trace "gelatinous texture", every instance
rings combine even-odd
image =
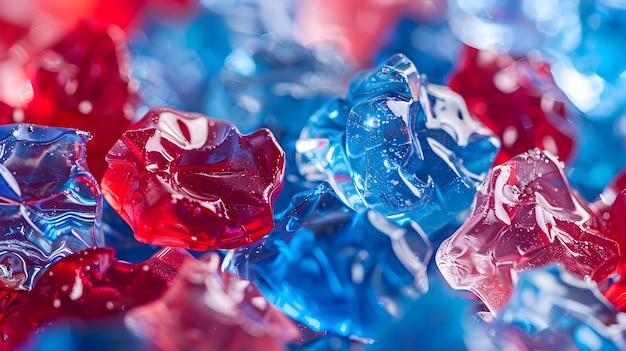
[[[562,266],[551,266],[522,272],[509,302],[494,320],[486,324],[487,334],[498,350],[623,350],[626,346],[626,314],[618,312],[601,294],[594,283],[579,278],[564,270]]]
[[[415,298],[427,291],[426,265],[432,254],[432,246],[419,227],[413,222],[399,227],[373,211],[365,211],[359,214],[345,207],[327,183],[323,183],[316,189],[298,195],[294,198],[292,208],[281,217],[273,231],[267,236],[255,244],[229,251],[224,264],[227,270],[256,283],[270,302],[277,306],[293,319],[301,322],[316,331],[326,330],[343,335],[367,336],[372,334],[377,324],[399,316],[399,301],[405,294]]]
[[[296,139],[307,119],[328,98],[339,94],[348,70],[346,65],[331,47],[310,50],[292,41],[272,39],[268,37],[261,37],[234,51],[227,57],[224,66],[208,91],[206,112],[210,115],[229,120],[243,132],[251,132],[261,127],[268,127],[282,141],[287,134]]]
[[[134,113],[133,105],[135,97],[128,75],[128,55],[122,32],[115,27],[107,27],[91,22],[82,22],[60,41],[43,52],[39,60],[36,77],[33,82],[34,88],[34,97],[25,110],[24,122],[81,129],[89,132],[94,136],[88,146],[88,163],[96,179],[100,179],[106,168],[105,155],[129,125]]]
[[[502,163],[521,153],[525,152],[535,147],[550,151],[562,160],[568,160],[573,153],[575,146],[575,133],[574,126],[567,118],[568,101],[564,94],[555,85],[548,64],[535,57],[530,57],[516,60],[504,53],[496,53],[465,47],[463,51],[461,60],[450,80],[450,88],[464,97],[470,112],[490,129],[497,134],[502,142],[502,147],[496,159],[496,164]]]
[[[159,349],[171,351],[186,350],[226,351],[265,350],[270,351],[281,350],[284,343],[294,339],[298,336],[298,330],[290,320],[267,302],[263,296],[251,282],[220,271],[221,258],[215,253],[208,253],[199,260],[187,259],[172,285],[160,299],[152,303],[135,309],[129,312],[125,319],[126,324],[132,331],[156,344]]]
[[[141,121],[127,131],[107,155],[109,167],[102,181],[103,192],[108,202],[132,226],[136,239],[142,242],[200,250],[232,248],[249,244],[267,234],[274,225],[271,202],[283,183],[284,167],[284,153],[269,130],[261,129],[249,135],[241,135],[233,125],[225,121],[212,119],[203,115],[186,113],[166,108],[152,109]]]
[[[449,284],[456,289],[467,289],[477,294],[493,313],[497,313],[507,301],[514,286],[514,279],[519,272],[554,263],[562,264],[569,272],[601,282],[615,272],[619,257],[618,244],[599,231],[595,218],[583,200],[577,198],[570,188],[558,160],[548,152],[535,149],[515,157],[503,164],[495,167],[478,191],[471,215],[461,228],[441,244],[436,257],[437,264]]]
[[[90,137],[87,133],[69,129],[20,124],[0,126],[0,227],[3,237],[0,243],[0,285],[14,289],[30,289],[42,270],[56,260],[75,252],[104,243],[100,226],[102,205],[102,198],[97,182],[89,172],[85,159],[85,144]]]
[[[430,235],[448,224],[457,225],[462,219],[462,213],[470,206],[477,186],[484,178],[496,154],[499,143],[495,137],[469,114],[461,97],[445,87],[427,84],[426,79],[405,56],[398,53],[371,74],[354,79],[346,99],[337,99],[328,103],[312,116],[296,144],[300,172],[309,180],[324,180],[329,182],[343,201],[356,210],[371,208],[401,224],[414,219]]]
[[[109,316],[125,312],[136,306],[150,302],[159,297],[176,274],[183,261],[190,256],[186,251],[179,249],[164,249],[147,261],[135,265],[122,261],[115,261],[114,250],[109,248],[94,248],[79,252],[64,258],[53,265],[42,275],[24,302],[17,305],[0,326],[4,336],[0,347],[11,349],[23,342],[30,332],[49,326],[53,321],[63,318],[81,318],[88,319]]]

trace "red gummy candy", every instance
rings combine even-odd
[[[537,147],[551,152],[563,160],[568,160],[574,150],[574,126],[566,119],[566,97],[556,86],[550,72],[549,65],[536,59],[530,58],[516,60],[503,53],[494,53],[466,47],[459,66],[450,81],[450,88],[463,96],[471,113],[502,139],[502,146],[494,164],[500,164],[523,152]]]
[[[164,296],[153,303],[139,307],[129,312],[126,318],[126,324],[134,331],[138,331],[157,345],[160,350],[167,351],[193,350],[214,351],[242,351],[253,350],[276,351],[283,350],[282,344],[298,337],[298,330],[289,319],[269,303],[255,286],[251,282],[220,271],[221,258],[215,253],[209,253],[198,260],[190,259],[185,262],[179,274]]]
[[[515,157],[501,165],[494,167],[483,184],[478,190],[471,215],[461,228],[442,243],[435,259],[443,275],[453,288],[470,290],[479,296],[490,310],[495,313],[506,303],[514,286],[515,277],[519,272],[555,263],[561,264],[570,272],[582,277],[589,277],[598,283],[611,276],[617,268],[619,257],[618,244],[600,231],[596,218],[584,200],[577,198],[570,188],[558,160],[548,152],[536,149]]]
[[[148,260],[138,264],[134,264],[114,260],[114,250],[110,248],[92,248],[73,254],[62,259],[49,268],[40,278],[30,293],[23,293],[24,298],[15,302],[4,303],[5,317],[0,325],[4,338],[0,343],[0,349],[12,349],[23,342],[32,331],[48,326],[55,320],[63,318],[94,318],[108,316],[127,311],[137,306],[151,302],[159,297],[176,275],[181,265],[190,255],[183,250],[171,249],[164,249]],[[11,305],[11,310],[7,310],[6,305]]]
[[[89,170],[99,180],[106,169],[105,155],[130,124],[134,113],[133,103],[136,97],[128,77],[129,58],[122,32],[116,26],[105,27],[92,22],[82,22],[62,40],[42,53],[34,82],[34,97],[25,110],[25,122],[29,123],[79,129],[90,132],[93,137],[87,147]]]
[[[249,244],[267,234],[273,227],[272,201],[282,186],[284,175],[284,153],[269,130],[261,129],[249,135],[241,135],[231,123],[209,118],[203,115],[186,113],[166,108],[150,110],[144,118],[124,134],[107,156],[109,167],[102,181],[102,192],[110,204],[132,227],[138,241],[159,245],[181,247],[197,250],[234,248]]]

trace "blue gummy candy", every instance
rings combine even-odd
[[[565,271],[559,266],[548,266],[522,273],[509,302],[498,314],[494,320],[486,324],[487,334],[497,349],[516,349],[522,345],[527,349],[540,350],[567,349],[592,350],[618,350],[626,348],[626,314],[617,311],[600,293],[594,283],[579,278]]]
[[[408,295],[415,298],[428,290],[426,266],[432,254],[432,246],[426,237],[414,223],[408,223],[404,226],[395,225],[373,211],[366,211],[359,214],[345,207],[329,186],[323,182],[318,188],[295,197],[292,208],[283,215],[272,232],[262,240],[249,246],[229,251],[224,262],[225,269],[256,283],[270,302],[277,306],[291,318],[304,324],[315,331],[327,331],[346,336],[352,335],[366,337],[375,332],[378,323],[400,315],[398,298]]]
[[[401,225],[408,221],[416,221],[430,236],[447,225],[460,224],[472,202],[477,187],[485,177],[498,150],[499,142],[495,136],[470,115],[462,98],[447,88],[428,84],[424,75],[420,75],[413,63],[403,55],[397,54],[372,73],[355,78],[345,99],[337,99],[328,103],[311,117],[296,144],[300,172],[310,181],[328,181],[343,201],[358,212],[369,207]]]
[[[89,137],[88,133],[70,129],[46,127],[22,124],[0,126],[0,229],[4,235],[0,245],[0,283],[9,288],[29,290],[42,271],[56,260],[78,251],[104,243],[101,227],[102,213],[102,198],[96,179],[89,173],[85,157],[85,145]]]

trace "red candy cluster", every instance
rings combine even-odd
[[[282,186],[284,175],[284,153],[269,130],[261,129],[249,135],[241,135],[231,123],[214,119],[198,114],[190,114],[166,108],[152,109],[141,121],[125,132],[120,140],[110,151],[107,157],[109,168],[102,181],[102,191],[108,201],[134,229],[135,237],[141,242],[189,248],[194,250],[225,249],[243,246],[259,239],[273,228],[272,200]]]

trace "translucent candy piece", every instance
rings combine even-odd
[[[129,81],[128,72],[129,65],[123,33],[116,27],[105,26],[92,22],[82,22],[60,41],[43,52],[39,60],[36,77],[34,81],[34,97],[25,110],[24,122],[80,129],[90,132],[94,138],[88,145],[89,156],[88,163],[96,179],[100,179],[106,168],[105,155],[129,125],[134,113],[133,105],[135,96]]]
[[[282,141],[287,134],[296,139],[307,119],[327,98],[338,95],[348,71],[346,64],[332,48],[328,47],[310,50],[290,40],[277,40],[266,37],[261,37],[234,51],[227,57],[224,66],[208,91],[206,111],[209,115],[227,119],[237,126],[242,132],[251,132],[261,127],[267,127]]]
[[[185,262],[176,278],[162,298],[152,303],[130,311],[124,320],[129,329],[141,336],[152,341],[162,350],[186,350],[231,351],[260,350],[274,351],[283,350],[281,345],[298,337],[298,330],[290,320],[267,302],[263,296],[252,283],[219,270],[221,258],[215,253],[208,253],[199,260],[190,259]]]
[[[558,160],[548,152],[536,149],[520,155],[494,168],[478,191],[471,215],[461,228],[443,242],[437,252],[436,261],[443,275],[454,289],[467,289],[477,294],[494,314],[501,309],[507,301],[514,287],[515,277],[519,272],[554,263],[562,264],[566,270],[581,277],[587,277],[599,282],[613,274],[617,268],[619,252],[617,243],[600,232],[596,219],[584,200],[577,198],[570,188]]]
[[[104,243],[101,227],[102,196],[96,181],[89,172],[85,159],[85,145],[89,137],[87,133],[75,130],[22,124],[0,125],[0,227],[3,233],[3,239],[0,243],[0,285],[14,289],[30,289],[43,270],[56,260],[75,252]]]
[[[197,114],[186,113],[166,108],[151,109],[145,117],[124,134],[107,156],[109,167],[102,181],[103,192],[108,202],[132,226],[136,239],[142,242],[165,246],[184,247],[194,250],[225,249],[247,245],[267,234],[273,226],[272,200],[282,186],[284,171],[284,153],[269,130],[261,129],[249,135],[241,135],[232,124]]]
[[[461,97],[445,87],[427,84],[426,79],[405,56],[398,53],[371,74],[354,79],[347,98],[331,101],[312,116],[296,144],[300,172],[309,180],[324,180],[329,182],[343,201],[358,212],[368,207],[401,224],[411,220],[416,221],[430,235],[448,224],[458,225],[462,219],[462,214],[470,206],[477,186],[484,178],[500,145],[495,137],[469,114]]]
[[[567,119],[568,115],[573,115],[573,108],[561,90],[556,87],[548,64],[539,57],[529,57],[521,59],[515,59],[504,53],[487,52],[465,46],[462,52],[461,60],[450,80],[450,88],[464,97],[470,112],[496,134],[502,142],[502,147],[496,159],[496,164],[502,163],[521,153],[537,147],[549,151],[567,162],[575,149],[576,131],[573,124]]]
[[[495,319],[486,325],[491,340],[499,350],[517,350],[623,350],[626,346],[626,314],[616,311],[613,307],[601,294],[594,283],[587,280],[582,280],[568,272],[561,266],[549,266],[522,272],[509,302],[500,312]]]
[[[159,297],[169,283],[173,280],[184,260],[190,256],[185,250],[168,248],[160,251],[147,261],[135,265],[122,261],[115,261],[114,250],[109,248],[92,248],[68,256],[51,266],[39,280],[24,302],[16,306],[6,319],[4,324],[0,325],[0,329],[5,336],[3,340],[9,349],[13,349],[23,341],[33,330],[43,330],[56,320],[67,318],[75,318],[90,319],[115,315],[127,311],[136,306],[150,302]]]
[[[287,315],[316,331],[325,330],[343,335],[367,336],[373,333],[377,323],[399,317],[400,300],[402,296],[418,297],[427,291],[426,266],[432,254],[432,246],[420,228],[413,222],[400,226],[388,221],[381,215],[373,211],[365,211],[359,214],[345,207],[327,183],[323,183],[317,189],[297,195],[290,210],[281,217],[273,231],[263,239],[255,244],[229,251],[224,262],[226,269],[256,283],[270,302],[282,309]]]

